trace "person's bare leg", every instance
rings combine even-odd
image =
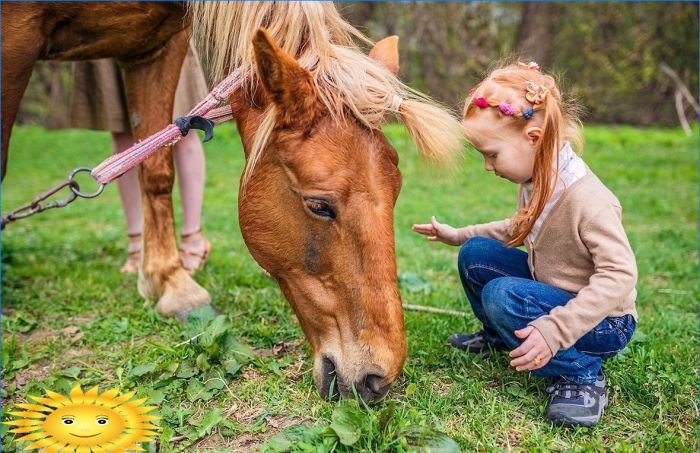
[[[175,144],[174,153],[174,158],[181,199],[183,214],[183,218],[181,232],[184,237],[200,230],[205,177],[205,161],[203,147],[196,131],[192,131]]]
[[[183,252],[181,256],[184,268],[191,272],[201,268],[209,253],[211,246],[201,232],[201,221],[205,176],[205,158],[202,144],[195,130],[186,135],[174,146],[174,158],[181,199],[183,218],[181,233],[182,239],[180,248]]]
[[[140,260],[141,242],[141,204],[139,183],[136,169],[132,169],[119,178],[117,182],[119,192],[127,226],[128,244],[127,250],[128,256],[126,261],[120,270],[123,273],[135,273],[138,269],[138,264]],[[112,133],[112,153],[116,154],[123,151],[132,145],[135,141],[130,133]]]
[[[117,179],[117,183],[127,226],[127,234],[131,236],[141,234],[141,208],[140,191],[138,177],[136,169],[132,169]],[[112,133],[112,149],[114,155],[125,150],[132,145],[135,141],[130,133]]]

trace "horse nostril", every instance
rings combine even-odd
[[[340,396],[338,385],[338,380],[335,363],[328,357],[323,357],[322,364],[322,385],[321,392],[323,396],[331,401],[337,401]]]
[[[378,401],[384,397],[390,388],[390,385],[384,383],[384,378],[375,374],[367,374],[364,378],[359,381],[359,385],[356,385],[359,395],[364,402],[374,402]]]
[[[375,393],[381,393],[382,386],[381,383],[382,379],[380,376],[373,374],[368,374],[365,378],[365,385]]]

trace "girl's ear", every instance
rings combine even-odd
[[[534,145],[538,142],[541,137],[542,133],[542,129],[539,127],[531,127],[527,129],[526,128],[525,133],[530,144]]]

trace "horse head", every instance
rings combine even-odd
[[[392,212],[402,185],[397,153],[379,130],[371,129],[348,115],[343,121],[334,117],[321,101],[311,74],[274,42],[263,30],[255,34],[254,45],[260,85],[253,107],[239,95],[236,102],[245,102],[249,108],[234,108],[241,113],[237,119],[249,164],[256,131],[264,126],[264,112],[271,107],[275,112],[268,139],[247,181],[242,185],[239,200],[240,227],[246,243],[255,260],[274,277],[294,310],[312,347],[314,358],[314,381],[323,395],[330,398],[352,395],[355,391],[365,402],[381,399],[400,373],[407,353],[401,302],[397,280]],[[371,56],[396,70],[399,66],[396,40],[392,39],[376,45]]]

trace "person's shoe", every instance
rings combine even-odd
[[[491,354],[492,350],[498,351],[504,349],[493,345],[487,341],[484,335],[484,330],[479,331],[471,334],[453,334],[448,337],[448,342],[449,346],[474,354],[487,356]]]
[[[547,387],[546,391],[551,397],[547,410],[547,419],[554,424],[567,426],[580,425],[590,427],[600,422],[604,409],[608,406],[608,391],[605,378],[601,373],[594,384],[575,384],[562,378],[551,386]]]

